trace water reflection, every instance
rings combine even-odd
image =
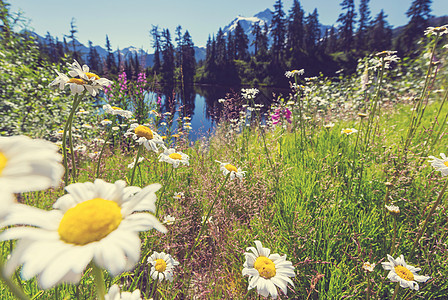
[[[194,141],[210,135],[219,121],[222,115],[222,104],[218,102],[219,99],[227,97],[236,98],[240,96],[241,92],[241,88],[234,88],[215,86],[194,86],[196,87],[187,88],[183,90],[175,89],[166,89],[160,92],[148,92],[145,99],[149,103],[155,103],[161,101],[161,113],[165,115],[168,120],[167,124],[172,124],[171,131],[173,132],[178,125],[176,121],[185,117],[191,118],[190,123],[192,128],[189,135],[189,139]],[[280,94],[287,95],[290,91],[285,89],[261,88],[259,93],[256,99],[256,103],[263,104],[267,109],[275,97]]]

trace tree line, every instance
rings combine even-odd
[[[71,21],[69,34],[64,36],[62,41],[52,37],[48,31],[43,41],[39,42],[41,58],[59,64],[62,58],[70,57],[89,65],[93,71],[113,78],[126,71],[128,78],[137,78],[139,73],[146,72],[148,78],[168,86],[179,84],[183,86],[191,86],[195,83],[229,85],[238,85],[243,84],[280,86],[285,84],[284,75],[285,70],[305,69],[307,77],[321,74],[334,77],[336,70],[344,69],[344,74],[349,74],[355,70],[358,59],[372,53],[384,50],[397,50],[400,57],[418,55],[418,40],[421,38],[431,16],[431,0],[413,0],[406,14],[410,20],[397,37],[393,37],[391,27],[383,10],[375,16],[370,15],[369,0],[361,0],[357,9],[353,0],[344,0],[340,3],[341,12],[337,20],[337,25],[322,31],[317,9],[307,15],[299,0],[294,0],[290,9],[285,12],[282,0],[276,0],[270,26],[265,23],[255,23],[250,30],[253,37],[251,42],[239,22],[234,30],[226,33],[220,28],[217,33],[210,36],[207,42],[205,60],[196,63],[194,45],[190,32],[182,30],[180,25],[176,28],[173,41],[169,30],[153,26],[149,31],[154,54],[152,67],[146,67],[145,57],[135,52],[124,57],[119,50],[113,51],[108,35],[105,40],[106,55],[100,55],[90,40],[87,55],[80,54],[75,19]]]
[[[221,29],[214,35],[208,39],[206,50],[207,56],[205,61],[199,64],[198,75],[198,81],[204,83],[220,83],[225,85],[244,84],[253,84],[280,85],[284,84],[284,70],[305,69],[308,76],[323,74],[327,76],[334,76],[337,70],[344,69],[344,74],[350,74],[355,70],[358,59],[375,52],[386,50],[397,50],[400,56],[415,56],[418,49],[417,41],[421,38],[431,16],[431,0],[414,0],[406,14],[411,19],[398,37],[393,40],[392,29],[387,20],[387,16],[383,10],[373,17],[369,7],[369,0],[361,0],[357,11],[353,0],[343,0],[340,4],[342,11],[337,20],[338,26],[323,31],[318,19],[318,12],[316,8],[312,13],[306,14],[299,0],[294,0],[291,8],[286,14],[281,0],[275,1],[271,25],[255,23],[250,30],[254,40],[250,43],[239,22],[233,32],[226,34]],[[251,45],[254,52],[247,51]]]

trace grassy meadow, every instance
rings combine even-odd
[[[279,291],[278,299],[448,299],[447,201],[444,196],[446,177],[431,166],[428,156],[436,156],[447,151],[447,49],[433,37],[426,38],[426,49],[416,60],[398,59],[391,53],[382,53],[360,60],[356,74],[331,80],[323,77],[306,79],[295,70],[291,75],[291,94],[273,97],[272,107],[262,107],[257,100],[257,92],[249,89],[220,101],[223,117],[212,137],[191,143],[188,139],[189,115],[176,120],[155,102],[145,107],[139,106],[139,91],[146,88],[142,83],[126,86],[128,93],[121,91],[119,79],[108,90],[109,104],[131,109],[141,119],[133,120],[103,112],[97,114],[93,97],[84,91],[78,107],[73,111],[74,97],[70,92],[47,87],[56,76],[54,69],[67,74],[66,66],[43,65],[33,59],[33,55],[20,56],[11,45],[3,44],[0,67],[4,84],[2,110],[2,136],[22,134],[51,141],[67,151],[66,177],[62,178],[60,187],[15,195],[18,202],[50,211],[56,200],[65,194],[64,183],[91,182],[98,178],[110,183],[120,180],[142,188],[153,183],[160,183],[154,216],[167,227],[167,234],[153,230],[140,232],[141,245],[139,262],[128,271],[114,277],[103,270],[105,289],[117,283],[123,291],[140,290],[143,299],[260,299],[256,287],[248,290],[249,278],[242,275],[245,254],[257,239],[273,253],[284,254],[294,267],[293,286],[288,284],[287,295]],[[24,280],[18,268],[11,278],[32,299],[95,299],[99,283],[90,264],[83,272],[78,284],[61,284],[43,290],[34,279]],[[175,166],[159,159],[163,149],[156,153],[140,146],[130,137],[125,135],[133,121],[144,125],[163,136],[164,146],[189,155],[189,165]],[[387,277],[388,273],[381,265],[389,255],[395,258],[402,255],[408,264],[420,268],[419,275],[431,276],[426,282],[419,282],[419,289],[400,288]],[[154,281],[150,275],[151,265],[146,261],[154,251],[167,253],[180,263],[174,270],[172,281]],[[73,116],[73,147],[63,141],[61,134],[71,111]],[[219,161],[245,172],[243,178],[231,178],[222,172]],[[7,261],[16,241],[2,241],[1,246],[3,261]],[[0,299],[15,299],[3,281],[0,287]],[[161,122],[178,125],[175,131],[164,131]],[[397,205],[399,213],[391,213],[384,205]],[[366,261],[376,265],[371,271],[362,266]],[[134,167],[127,166],[136,160],[136,156],[144,159]],[[138,114],[139,109],[152,114]],[[23,42],[22,47],[34,47]]]

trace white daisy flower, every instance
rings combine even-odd
[[[243,276],[249,276],[249,281],[248,290],[256,287],[258,294],[268,298],[270,294],[274,300],[278,297],[278,292],[276,286],[280,288],[286,296],[287,292],[287,284],[294,286],[293,281],[288,277],[295,277],[294,267],[291,262],[286,260],[286,255],[281,256],[278,254],[270,254],[270,249],[264,248],[259,240],[255,241],[256,247],[248,247],[245,251],[252,251],[244,253],[246,259],[242,273]]]
[[[445,25],[437,27],[429,27],[425,30],[424,34],[430,36],[433,34],[437,34],[437,35],[441,36],[445,34],[448,34],[448,24]]]
[[[134,290],[131,294],[131,292],[121,292],[120,289],[117,284],[115,284],[110,287],[109,291],[105,296],[104,300],[141,300],[141,293],[139,289]]]
[[[86,80],[82,78],[76,78],[74,77],[70,78],[66,75],[55,71],[58,75],[49,85],[50,87],[54,86],[58,86],[62,91],[67,84],[69,86],[72,94],[81,94],[86,89],[91,95],[96,96],[99,90],[103,88],[103,85],[110,85],[111,83],[110,81],[104,78],[100,79],[98,75],[91,73],[90,80]],[[100,80],[96,80],[97,77]]]
[[[432,156],[427,157],[433,160],[431,161],[429,161],[434,168],[442,173],[442,176],[444,176],[448,175],[448,159],[444,153],[440,153],[440,155],[442,159],[437,158],[433,156]]]
[[[135,160],[129,164],[128,165],[127,167],[130,169],[133,169],[135,165]],[[141,163],[144,159],[144,157],[140,157],[138,160],[138,163]]]
[[[364,261],[362,268],[367,272],[373,272],[374,269],[376,265],[375,263],[365,262]]]
[[[152,265],[150,275],[154,280],[162,281],[164,279],[168,280],[172,282],[173,280],[173,271],[175,266],[179,265],[179,262],[175,260],[172,256],[163,252],[159,253],[155,252],[146,260]]]
[[[254,99],[259,92],[259,90],[255,88],[250,88],[252,89],[242,89],[241,92],[243,98],[248,99]]]
[[[330,122],[330,123],[323,125],[323,127],[328,129],[333,127],[336,125],[334,123]]]
[[[341,132],[341,134],[351,135],[352,134],[358,132],[358,130],[354,128],[345,128],[347,129],[342,129]]]
[[[114,106],[108,105],[110,104],[104,104],[103,107],[104,112],[109,114],[122,116],[123,117],[127,119],[133,118],[131,117],[133,116],[132,112],[131,112],[127,110],[123,110],[122,108]]]
[[[151,150],[157,153],[160,147],[165,148],[162,138],[155,132],[150,129],[149,127],[135,123],[130,125],[130,127],[125,134],[126,138],[130,136],[139,144],[143,144],[147,150]]]
[[[214,161],[220,163],[220,170],[223,171],[223,175],[226,176],[230,173],[230,179],[232,180],[236,177],[238,177],[241,181],[245,175],[246,171],[240,171],[233,165],[229,163],[223,163],[219,161],[216,160]]]
[[[400,208],[398,206],[392,205],[385,205],[385,208],[392,214],[399,214],[400,212]]]
[[[61,179],[64,173],[64,169],[61,163],[62,158],[58,151],[58,146],[50,142],[43,140],[34,140],[25,136],[12,136],[10,137],[0,137],[0,183],[3,183],[10,188],[13,193],[19,193],[33,191],[44,190],[50,187],[57,187],[61,183]]]
[[[226,100],[222,98],[220,99],[218,99],[219,104],[220,103],[224,103]]]
[[[170,215],[168,215],[164,217],[163,224],[167,225],[171,225],[174,224],[174,223],[176,219],[176,218]]]
[[[296,75],[303,75],[304,73],[304,69],[300,69],[302,70],[297,70],[287,71],[285,72],[285,76],[288,78],[294,77]]]
[[[417,282],[425,282],[431,278],[431,277],[416,274],[422,268],[416,268],[406,263],[402,254],[396,260],[388,254],[387,258],[390,262],[382,262],[382,267],[386,270],[390,271],[387,277],[389,279],[393,282],[399,282],[400,286],[404,288],[409,288],[415,290],[419,290],[419,286]]]
[[[101,78],[96,74],[89,72],[89,67],[86,65],[81,66],[75,59],[74,62],[68,67],[70,68],[69,75],[73,77],[79,76],[85,83],[84,85],[87,91],[94,96],[99,92],[97,91],[105,87],[110,86],[113,82],[105,78]]]
[[[207,218],[206,224],[213,224],[213,217],[211,216]],[[206,218],[207,217],[203,216],[201,218],[201,224],[203,224],[205,222]]]
[[[174,168],[177,168],[181,163],[184,165],[189,166],[189,156],[183,153],[172,148],[168,149],[165,149],[164,152],[159,155],[159,162],[163,161],[173,165]]]
[[[59,130],[59,131],[54,132],[54,136],[57,138],[62,138],[63,137],[63,133],[64,131],[63,130]]]
[[[85,115],[89,114],[89,112],[84,110],[83,108],[80,108],[78,112],[77,111],[76,115]]]
[[[89,158],[93,160],[94,161],[95,161],[99,158],[100,152],[96,151],[88,154]]]
[[[100,122],[100,123],[102,126],[111,125],[112,123],[112,121],[108,119],[105,119]]]
[[[76,183],[69,185],[65,188],[68,193],[59,198],[53,205],[54,210],[48,211],[21,204],[14,205],[1,225],[6,226],[13,226],[3,231],[0,235],[0,241],[18,239],[17,244],[10,258],[5,266],[5,271],[9,276],[22,264],[22,278],[28,280],[36,276],[41,288],[48,289],[62,282],[75,283],[79,282],[83,271],[91,261],[100,268],[108,270],[113,277],[132,268],[139,260],[141,243],[138,232],[149,230],[153,228],[165,233],[166,229],[154,216],[146,211],[155,212],[156,191],[160,189],[160,184],[153,184],[143,188],[131,186],[125,187],[126,183],[120,180],[112,184],[97,178],[94,182]]]
[[[183,199],[184,197],[184,193],[182,192],[175,192],[173,198],[176,199]]]

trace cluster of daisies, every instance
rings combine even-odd
[[[106,270],[113,276],[132,269],[139,260],[141,243],[139,232],[155,229],[165,234],[167,230],[152,213],[155,213],[156,192],[160,189],[161,184],[152,184],[145,187],[128,186],[120,180],[110,184],[98,178],[93,182],[76,183],[65,186],[66,193],[53,204],[53,209],[49,211],[15,202],[14,193],[37,191],[58,187],[61,183],[61,178],[64,172],[61,162],[62,158],[56,145],[44,140],[34,140],[24,136],[0,137],[0,226],[4,229],[0,235],[0,241],[17,240],[16,246],[4,267],[4,273],[10,277],[20,265],[21,275],[24,281],[36,277],[41,288],[47,289],[62,283],[78,283],[85,269],[91,264]],[[168,254],[155,252],[147,261],[154,267],[150,275],[160,280],[165,279],[172,280],[173,269],[178,263]],[[111,299],[118,299],[113,296],[118,288],[114,287],[109,291]],[[133,295],[140,294],[134,291]]]

